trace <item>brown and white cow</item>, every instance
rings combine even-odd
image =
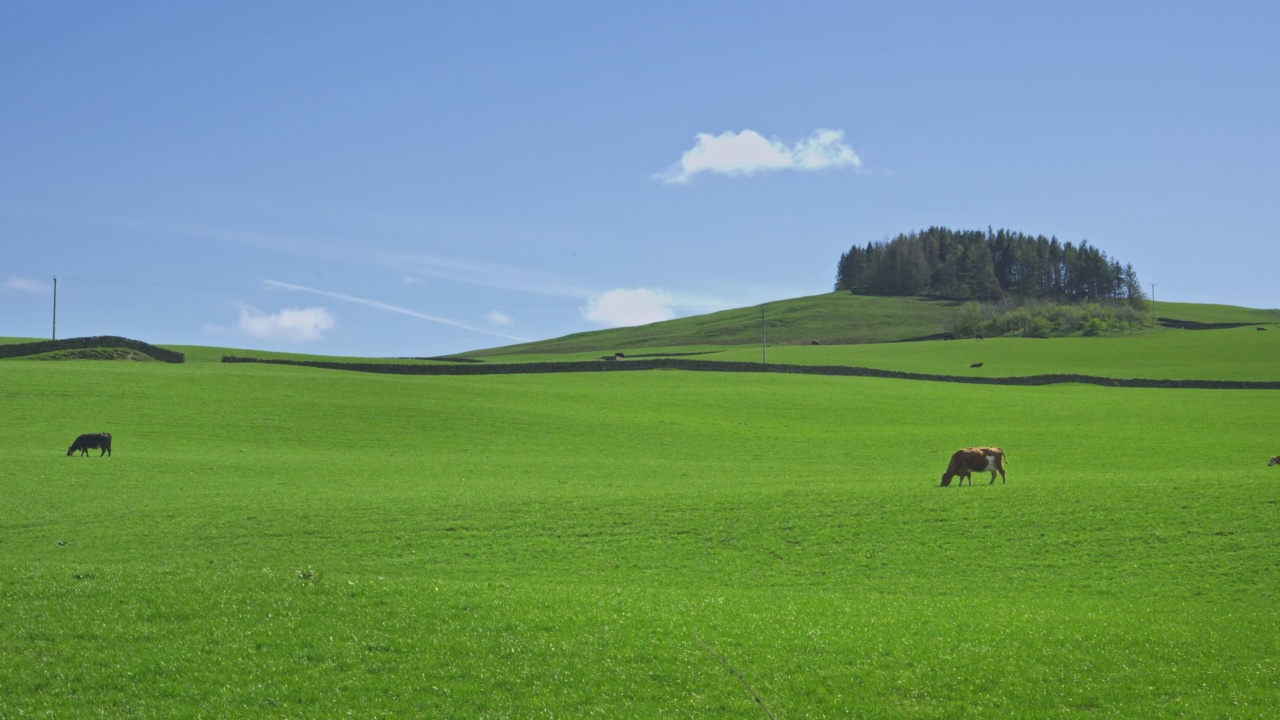
[[[1269,460],[1268,466],[1280,465],[1280,456],[1274,456]]]
[[[945,487],[949,485],[954,477],[959,477],[961,486],[965,479],[969,479],[969,484],[972,485],[971,472],[990,472],[992,485],[998,472],[1003,483],[1007,483],[1004,470],[1005,454],[1000,447],[977,447],[958,450],[952,455],[949,466],[941,479],[941,486]]]

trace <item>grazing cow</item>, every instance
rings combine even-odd
[[[979,334],[981,333],[975,335],[975,339],[979,340],[983,340],[984,338],[983,334]]]
[[[967,478],[972,486],[971,473],[989,471],[991,475],[991,484],[993,484],[998,471],[1003,483],[1007,484],[1004,467],[1005,457],[1004,451],[998,447],[978,447],[958,450],[952,455],[949,466],[941,479],[941,486],[945,487],[949,485],[954,477],[960,477],[960,485]]]
[[[67,451],[67,456],[71,456],[78,450],[84,455],[88,455],[88,449],[101,449],[100,456],[105,455],[110,456],[112,437],[110,433],[95,433],[93,434],[83,434],[76,438],[76,439]]]
[[[979,368],[983,367],[983,363],[982,362],[978,362],[978,363],[971,364],[970,368]]]
[[[1255,328],[1257,329],[1256,330],[1260,331],[1264,331],[1267,329],[1264,327],[1259,326]]]
[[[1268,466],[1280,465],[1280,456],[1274,456],[1269,460]]]

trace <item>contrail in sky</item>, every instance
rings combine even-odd
[[[457,321],[421,313],[401,307],[374,300],[272,280],[263,280],[266,285],[292,291],[303,292],[328,297],[369,307],[455,327],[478,333],[494,336],[517,342],[528,342],[527,338],[522,338],[479,328]]]

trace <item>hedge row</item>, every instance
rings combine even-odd
[[[1038,386],[1065,383],[1089,384],[1110,387],[1151,388],[1280,390],[1280,382],[1146,379],[1124,379],[1068,374],[1058,374],[1000,378],[935,375],[846,366],[818,366],[674,359],[629,360],[612,362],[594,361],[547,363],[523,363],[446,366],[395,364],[368,364],[223,356],[222,363],[266,363],[376,373],[418,375],[473,375],[660,370],[676,370],[722,372],[761,372],[870,377],[992,385]]]
[[[154,359],[170,363],[185,363],[185,354],[151,345],[144,342],[116,336],[95,336],[67,339],[0,345],[0,358],[8,358],[42,354],[56,351],[105,348],[126,348],[138,351]]]

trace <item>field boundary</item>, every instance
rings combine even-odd
[[[185,353],[158,347],[145,342],[117,336],[91,336],[76,338],[0,345],[0,359],[36,355],[65,350],[96,349],[103,348],[126,348],[136,350],[154,359],[169,363],[185,363]]]
[[[379,363],[373,364],[222,356],[222,363],[261,363],[385,374],[426,375],[467,375],[534,374],[565,372],[602,372],[660,370],[677,370],[715,372],[756,372],[865,377],[991,385],[1036,386],[1059,384],[1089,384],[1107,387],[1181,389],[1246,390],[1280,390],[1280,381],[1228,381],[1212,380],[1128,379],[1068,374],[1053,374],[1017,377],[972,377],[925,374],[850,366],[819,366],[696,360],[665,358],[635,360],[483,364],[439,366]]]

